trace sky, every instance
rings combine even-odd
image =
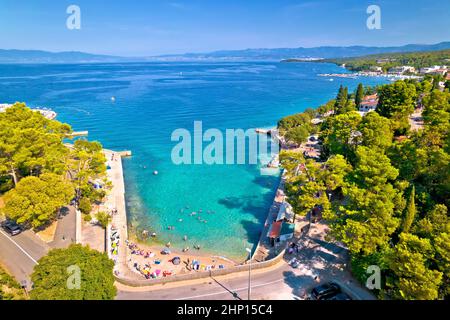
[[[253,48],[303,47],[363,45],[378,46],[395,46],[407,44],[430,44],[450,40],[450,0],[269,0],[69,0],[0,0],[0,49],[35,49],[53,51],[75,51],[126,56],[145,56]],[[366,11],[369,5],[378,5],[381,10],[381,30],[368,30],[366,23],[369,16]],[[81,30],[71,30],[65,25],[69,15],[66,11],[69,5],[78,5],[81,12]]]

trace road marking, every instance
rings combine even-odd
[[[18,244],[5,233],[4,232],[0,230],[0,234],[1,233],[8,239],[13,243],[28,257],[37,265],[38,265],[38,262],[29,254]]]
[[[207,294],[200,295],[188,297],[175,299],[176,300],[186,300],[199,298],[211,296],[224,294],[225,293],[236,292],[241,291],[248,290],[248,287],[244,287],[244,288],[225,290],[224,291]],[[283,281],[284,281],[284,279],[280,279],[274,281],[256,285],[251,286],[252,289],[260,287],[265,286]]]

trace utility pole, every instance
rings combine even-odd
[[[248,300],[251,300],[251,272],[252,262],[251,249],[247,248],[246,249],[246,250],[249,254],[249,269],[248,286]]]

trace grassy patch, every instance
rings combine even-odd
[[[59,221],[55,220],[47,227],[44,230],[37,232],[37,234],[43,241],[48,243],[49,242],[53,241],[54,239],[55,234],[58,222]]]

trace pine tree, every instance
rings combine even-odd
[[[359,107],[361,102],[362,102],[364,95],[364,86],[360,83],[358,86],[358,87],[355,94],[355,104],[357,108]]]
[[[406,210],[406,211],[402,227],[402,231],[406,233],[409,232],[410,229],[414,221],[416,213],[415,198],[415,187],[413,186],[411,191],[410,196]]]
[[[334,108],[336,113],[341,113],[342,109],[347,105],[348,99],[348,88],[341,85],[338,92],[335,103]]]

